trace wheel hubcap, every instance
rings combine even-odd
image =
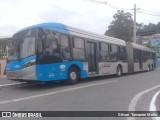
[[[72,80],[76,80],[77,76],[78,75],[74,72],[71,72],[70,77]]]

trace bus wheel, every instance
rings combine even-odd
[[[119,77],[122,75],[122,69],[120,65],[118,65],[117,68],[116,72],[116,76]]]
[[[149,72],[151,69],[150,65],[148,65],[148,67],[147,71]]]
[[[79,70],[77,68],[73,67],[69,69],[67,83],[70,84],[76,84],[78,81],[80,77],[79,76]]]
[[[151,66],[151,71],[154,70],[153,63]]]

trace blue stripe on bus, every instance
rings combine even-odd
[[[43,23],[41,24],[37,24],[23,29],[17,32],[17,33],[28,29],[37,28],[42,28],[52,30],[57,32],[66,33],[64,34],[69,34],[69,31],[67,26],[63,24],[59,23]]]
[[[62,80],[66,80],[67,78],[68,71],[71,65],[77,65],[80,69],[81,74],[81,78],[87,78],[88,76],[88,75],[87,71],[83,70],[83,62],[79,61],[70,61],[68,62],[64,62],[51,64],[41,65],[40,64],[36,65],[36,71],[37,71],[36,75],[38,80],[43,81]]]
[[[28,62],[32,60],[36,59],[36,55],[32,55],[34,56],[30,56],[26,58],[20,60],[12,61],[7,63],[7,66],[6,70],[11,71],[15,70],[19,70],[23,69],[23,65]]]

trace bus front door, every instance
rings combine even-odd
[[[96,47],[97,43],[91,42],[87,42],[87,56],[88,60],[89,74],[93,74],[92,75],[97,73],[97,63],[96,60],[97,62],[96,57]]]

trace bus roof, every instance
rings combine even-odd
[[[67,26],[70,34],[72,35],[79,36],[86,38],[91,39],[98,41],[101,41],[110,43],[122,45],[126,45],[125,41],[120,39],[115,38],[107,36],[94,33],[83,30],[69,26]]]
[[[66,34],[70,34],[68,32],[67,26],[63,24],[59,23],[40,23],[42,24],[38,24],[30,26],[20,30],[20,31],[17,32],[17,33],[28,29],[37,28],[42,28],[51,30],[61,32]]]
[[[101,41],[111,43],[125,46],[126,44],[126,42],[124,40],[120,39],[107,36],[98,34],[91,32],[90,32],[83,30],[73,27],[59,23],[49,22],[51,23],[43,23],[30,26],[23,29],[17,32],[17,33],[28,29],[37,28],[42,28],[51,30],[63,33],[65,34],[78,36],[83,37],[88,39],[92,39],[97,41]],[[148,51],[153,52],[154,52],[154,51],[147,47],[140,45],[132,43],[133,47],[139,49]]]
[[[144,46],[133,43],[132,42],[133,48],[135,48],[146,51],[153,52],[154,52],[152,49]]]
[[[8,39],[12,38],[12,35],[7,35],[9,36],[0,36],[0,40],[3,39]]]
[[[41,23],[43,24],[38,24],[30,26],[20,30],[21,31],[16,32],[18,33],[25,30],[35,28],[43,28],[59,32],[70,35],[73,35],[83,37],[90,39],[92,39],[98,41],[102,41],[111,43],[116,44],[125,45],[125,41],[120,39],[115,38],[103,35],[101,35],[94,33],[83,30],[69,26],[59,23]]]

